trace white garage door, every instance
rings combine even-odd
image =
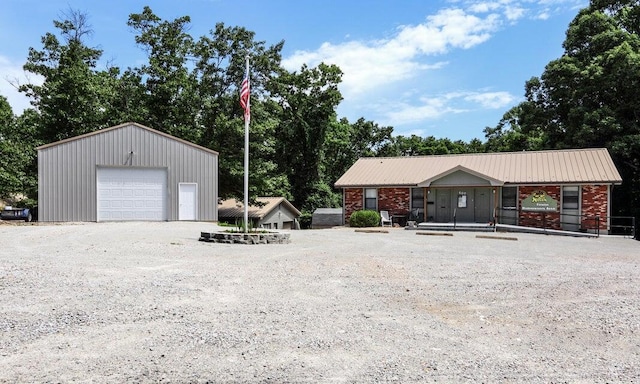
[[[124,221],[129,220],[162,221],[167,219],[166,211],[167,191],[167,174],[165,169],[125,168],[97,168],[97,204],[98,208],[97,221]]]

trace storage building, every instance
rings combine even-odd
[[[218,153],[214,151],[136,123],[127,123],[38,147],[38,198],[39,220],[47,222],[138,221],[172,221],[176,220],[217,221],[218,171]]]

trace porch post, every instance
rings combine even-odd
[[[423,208],[424,206],[423,213],[423,221],[426,222],[427,222],[428,212],[427,214],[428,204],[428,195],[430,192],[430,187],[425,187],[423,193]]]

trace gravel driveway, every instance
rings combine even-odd
[[[165,222],[161,223],[99,223],[59,225],[0,225],[0,382],[81,382],[85,383],[160,382],[364,383],[373,382],[639,382],[640,378],[640,244],[634,240],[608,237],[592,239],[523,234],[504,235],[518,240],[476,238],[477,233],[457,232],[450,236],[426,236],[401,229],[392,229],[387,233],[360,233],[348,228],[291,232],[291,245],[233,245],[198,242],[200,231],[216,231],[216,225],[208,223]]]

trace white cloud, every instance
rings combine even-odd
[[[475,3],[470,5],[468,9],[470,12],[477,13],[485,13],[497,10],[502,6],[499,2],[481,2],[479,3]]]
[[[540,12],[536,15],[536,19],[542,20],[546,20],[550,18],[550,14],[549,14],[548,10],[544,9],[546,10]]]
[[[377,40],[352,40],[339,43],[326,42],[314,50],[297,51],[283,60],[283,66],[289,70],[298,70],[304,63],[312,68],[321,62],[338,65],[343,70],[343,79],[340,89],[345,99],[340,108],[350,112],[351,117],[365,115],[384,125],[405,127],[443,118],[447,115],[484,110],[494,110],[512,105],[518,99],[508,92],[494,91],[472,91],[450,92],[434,97],[418,97],[426,92],[428,74],[424,73],[448,66],[452,59],[448,54],[454,51],[471,49],[484,43],[501,30],[515,24],[524,18],[544,19],[561,10],[583,3],[587,0],[449,0],[449,7],[426,17],[424,23],[400,26],[389,35]],[[435,83],[443,83],[433,76]]]
[[[284,67],[290,70],[297,70],[304,64],[313,67],[321,62],[338,65],[344,73],[341,89],[346,96],[366,93],[377,88],[416,76],[421,71],[440,68],[444,65],[443,61],[432,63],[424,63],[422,56],[434,56],[446,53],[453,49],[467,49],[482,43],[489,39],[499,26],[500,20],[498,14],[491,14],[484,17],[475,16],[460,9],[446,9],[426,18],[426,22],[418,25],[401,26],[391,38],[371,41],[353,41],[337,44],[325,42],[316,51],[298,51],[283,60]]]
[[[40,83],[42,82],[39,76],[32,75],[28,77],[22,68],[22,64],[18,64],[3,56],[0,56],[0,84],[0,95],[6,97],[12,108],[14,114],[19,115],[26,109],[31,107],[29,100],[23,93],[18,92],[15,85],[19,84],[23,84],[27,82]]]
[[[512,104],[516,99],[515,97],[507,92],[486,92],[484,93],[470,93],[464,97],[465,100],[475,102],[479,104],[484,108],[496,109],[503,108]]]
[[[516,6],[507,6],[505,9],[504,14],[508,21],[513,22],[518,20],[522,18],[524,15],[526,11],[524,8]]]
[[[400,126],[415,123],[422,121],[436,119],[447,114],[456,114],[481,109],[497,109],[507,107],[516,101],[515,97],[507,92],[451,92],[435,97],[424,97],[419,99],[415,102],[401,102],[393,104],[384,115],[383,119],[385,124]]]
[[[390,125],[399,126],[437,118],[450,113],[460,113],[464,110],[454,108],[447,104],[446,96],[443,98],[429,98],[421,99],[417,106],[409,103],[396,103],[384,116],[383,120],[385,121],[384,125]]]

